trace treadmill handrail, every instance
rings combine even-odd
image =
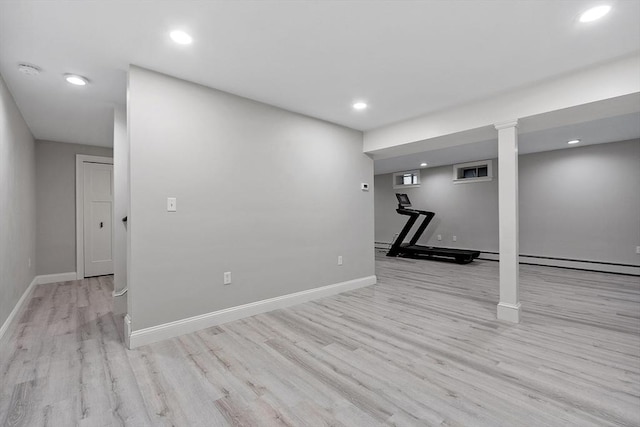
[[[435,213],[427,211],[417,211],[426,216],[425,218],[414,234],[410,241],[410,245],[415,245],[427,227],[435,216]]]
[[[395,212],[409,217],[401,232],[400,232],[386,254],[390,257],[401,256],[420,257],[425,256],[429,259],[442,258],[454,258],[456,262],[463,264],[470,263],[480,255],[480,251],[449,248],[443,248],[417,245],[417,242],[432,220],[436,216],[434,212],[413,209],[403,206],[398,206]],[[411,229],[420,216],[424,215],[425,217],[408,244],[403,244],[404,240]]]
[[[411,229],[418,218],[420,214],[413,210],[409,210],[399,208],[395,210],[400,214],[410,216],[409,218],[389,250],[388,255],[393,254],[397,254],[405,238]]]
[[[409,216],[411,216],[392,245],[390,253],[394,253],[397,252],[406,237],[415,223],[421,215],[426,216],[410,240],[409,245],[415,245],[418,240],[421,236],[434,217],[435,213],[428,211],[404,208],[397,208],[396,210],[399,214]]]

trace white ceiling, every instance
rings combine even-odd
[[[518,151],[520,155],[545,151],[575,148],[589,145],[607,143],[640,138],[640,113],[633,113],[548,129],[518,134]],[[374,160],[375,175],[410,170],[419,169],[422,162],[428,163],[428,167],[434,167],[494,158],[498,157],[498,143],[497,138],[480,142],[385,159]],[[568,140],[580,139],[581,143],[574,145],[567,145]]]
[[[111,106],[125,103],[127,66],[134,64],[357,129],[367,130],[408,118],[457,105],[640,51],[640,1],[605,0],[614,5],[612,12],[599,22],[579,24],[577,14],[594,4],[594,0],[360,1],[116,1],[4,0],[0,2],[0,71],[36,138],[107,146],[112,144]],[[184,29],[196,39],[191,46],[177,46],[167,37],[171,29]],[[61,77],[68,72],[84,75],[92,81],[86,88],[70,87]],[[16,71],[19,62],[32,63],[42,68],[40,76],[30,77]],[[354,112],[350,106],[354,100],[365,100],[372,106],[364,112]]]

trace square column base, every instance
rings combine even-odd
[[[519,302],[515,305],[507,303],[500,302],[497,307],[497,319],[513,323],[520,323],[520,317],[521,305]]]

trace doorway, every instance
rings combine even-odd
[[[113,274],[113,231],[114,199],[113,158],[83,155],[76,155],[76,265],[77,279],[103,275]]]

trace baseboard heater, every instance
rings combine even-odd
[[[640,276],[640,265],[618,263],[603,261],[584,260],[576,259],[520,254],[519,259],[520,264],[529,265],[536,265],[580,270],[620,274],[636,276]],[[491,251],[482,251],[478,259],[482,260],[499,261],[499,253]],[[383,242],[375,242],[375,250],[387,251],[391,243]]]

